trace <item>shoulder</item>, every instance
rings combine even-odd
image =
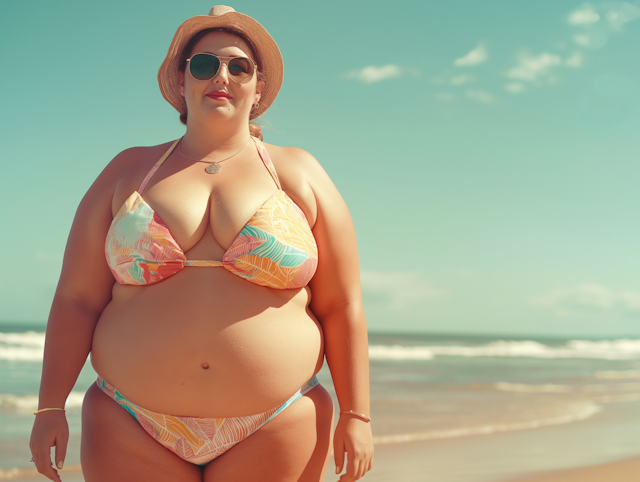
[[[305,150],[297,147],[283,147],[264,143],[265,146],[279,175],[281,170],[285,176],[290,173],[300,176],[311,175],[318,170],[322,168],[320,164],[312,154]]]
[[[108,200],[109,204],[129,191],[125,198],[137,189],[145,175],[153,165],[166,151],[174,141],[170,141],[156,146],[132,147],[119,152],[105,167],[88,191],[85,197],[91,200]]]
[[[117,154],[106,166],[105,171],[111,174],[123,174],[129,170],[138,168],[151,167],[166,151],[175,141],[171,141],[154,146],[137,146],[126,149]]]

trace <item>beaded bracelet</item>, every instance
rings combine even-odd
[[[36,415],[42,412],[49,411],[61,411],[65,412],[66,410],[63,408],[42,408],[44,409],[40,409],[33,413]]]
[[[356,412],[352,410],[344,410],[340,411],[341,414],[344,413],[356,416],[357,417],[368,423],[371,421],[371,418],[363,414]]]

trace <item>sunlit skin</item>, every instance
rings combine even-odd
[[[188,268],[153,286],[137,286],[116,284],[104,258],[104,241],[113,217],[171,142],[157,146],[131,148],[119,154],[104,170],[83,199],[74,220],[47,329],[40,407],[62,407],[89,352],[96,372],[133,402],[155,412],[204,417],[223,417],[256,414],[280,405],[319,370],[326,355],[342,409],[369,414],[367,339],[360,292],[357,250],[352,222],[344,202],[319,163],[305,150],[266,145],[286,193],[306,213],[320,252],[318,270],[307,288],[280,290],[257,286],[220,268]],[[182,460],[152,439],[132,417],[94,385],[88,391],[83,408],[82,462],[86,482],[103,481],[321,481],[332,449],[333,405],[324,387],[316,387],[255,433],[203,468]],[[206,164],[185,159],[175,150],[152,179],[143,197],[163,220],[188,259],[220,259],[247,221],[277,188],[252,144],[224,163],[221,173],[210,176],[203,171]],[[248,120],[252,105],[259,100],[263,85],[255,76],[245,85],[230,81],[225,64],[211,81],[194,80],[188,72],[181,80],[189,115],[181,152],[194,159],[221,160],[240,150],[249,140]],[[341,415],[333,436],[333,447],[342,482],[355,481],[371,468],[373,449],[370,425],[351,415]],[[55,463],[64,460],[68,431],[64,412],[47,412],[37,416],[30,445],[39,471],[53,480],[60,480],[48,456],[48,447],[56,446]],[[192,51],[253,58],[252,50],[240,37],[216,31],[201,38]],[[215,89],[229,93],[230,100],[215,100],[205,95]]]

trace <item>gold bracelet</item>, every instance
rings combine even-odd
[[[350,414],[362,419],[364,421],[368,423],[371,421],[371,418],[363,414],[356,412],[352,410],[344,410],[340,411],[341,415],[343,413]]]
[[[61,411],[65,412],[66,410],[63,408],[42,408],[44,409],[40,409],[33,413],[36,415],[42,412],[49,411]]]

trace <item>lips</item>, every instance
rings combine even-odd
[[[212,99],[217,100],[227,100],[231,98],[231,96],[230,95],[223,91],[212,91],[208,93],[207,92],[206,96]]]

